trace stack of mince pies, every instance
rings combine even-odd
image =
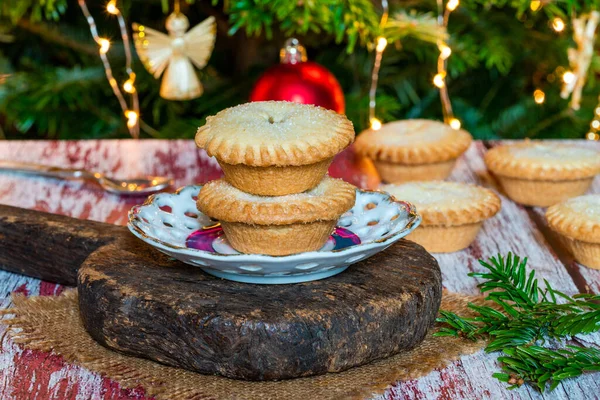
[[[197,130],[196,144],[217,160],[225,174],[223,179],[209,182],[201,188],[197,201],[199,211],[220,222],[230,245],[239,252],[273,255],[286,255],[320,249],[327,241],[341,215],[353,207],[355,200],[355,186],[340,180],[325,176],[333,157],[352,143],[355,135],[353,125],[345,116],[320,107],[281,101],[251,102],[227,109],[207,119],[206,124]]]
[[[378,130],[367,130],[359,135],[354,146],[358,154],[370,158],[378,171],[382,181],[389,183],[400,183],[412,181],[444,180],[450,175],[458,159],[469,147],[472,141],[471,135],[463,130],[456,130],[441,122],[419,119],[397,121],[385,124]]]

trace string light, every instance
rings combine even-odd
[[[561,32],[565,29],[565,25],[564,21],[560,18],[559,17],[555,17],[552,22],[552,28],[557,32]]]
[[[434,76],[433,81],[434,85],[439,88],[444,88],[445,86],[445,81],[444,83],[445,76],[441,73],[439,73]]]
[[[126,80],[123,85],[123,90],[128,93],[134,93],[136,90],[134,85],[135,81],[135,73],[131,73],[129,79]]]
[[[371,85],[369,93],[369,120],[371,129],[375,130],[379,130],[382,124],[380,120],[375,117],[376,103],[376,92],[383,53],[387,45],[387,39],[381,36],[377,38],[375,47],[376,53],[371,78]],[[383,27],[386,25],[389,13],[388,0],[382,0],[382,8],[383,10],[380,22],[380,30],[383,31]]]
[[[534,98],[534,101],[538,104],[540,104],[544,103],[545,99],[545,93],[540,89],[536,89],[533,94]]]
[[[450,56],[452,52],[450,47],[442,43],[438,45],[438,47],[440,51],[440,59],[441,57],[444,61],[445,60]]]
[[[530,4],[530,9],[535,12],[541,8],[541,1],[539,0],[532,0]]]
[[[570,84],[574,82],[575,78],[575,77],[574,73],[570,71],[566,71],[563,75],[562,78],[564,83],[566,84]]]
[[[586,135],[586,139],[596,141],[600,140],[600,132],[599,134],[600,128],[600,95],[598,98],[598,104],[595,109],[594,112],[594,117],[590,124],[590,130]]]
[[[128,110],[125,113],[126,118],[128,119],[127,124],[128,127],[131,128],[135,127],[138,123],[138,113],[134,111]]]
[[[379,37],[377,40],[376,51],[381,52],[383,52],[385,49],[387,45],[387,39],[384,37]]]
[[[454,117],[450,119],[449,124],[453,129],[457,130],[461,128],[461,121]]]
[[[439,54],[437,62],[437,72],[433,79],[433,83],[440,91],[440,98],[442,105],[442,109],[445,123],[449,124],[453,129],[460,129],[461,122],[454,116],[447,87],[445,80],[447,76],[447,60],[453,52],[447,43],[440,41],[438,44]],[[456,9],[459,4],[459,0],[448,0],[444,8],[443,0],[437,0],[438,12],[437,22],[440,27],[447,29],[450,13]]]
[[[446,9],[451,12],[455,10],[458,6],[459,4],[459,0],[449,0],[447,4],[446,5]]]
[[[110,48],[110,41],[107,39],[103,38],[99,38],[97,41],[100,47],[99,50],[100,54],[106,54]]]
[[[382,124],[380,120],[376,118],[372,118],[370,121],[371,129],[376,131],[382,128]]]
[[[115,15],[117,15],[119,12],[118,8],[116,6],[116,0],[110,0],[106,7],[108,13]]]
[[[85,0],[78,0],[78,4],[87,21],[93,38],[99,46],[99,53],[105,72],[108,81],[127,119],[127,125],[130,135],[135,138],[139,138],[139,102],[137,92],[135,88],[135,75],[131,66],[132,60],[132,56],[127,28],[125,21],[120,11],[117,6],[117,0],[110,0],[106,6],[106,11],[110,14],[116,16],[118,21],[125,54],[125,70],[128,75],[128,79],[123,83],[123,90],[131,95],[129,107],[113,74],[112,68],[106,55],[110,48],[110,41],[99,36],[96,23],[87,6]]]

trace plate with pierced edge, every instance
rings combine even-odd
[[[201,185],[185,186],[174,193],[161,193],[150,196],[144,204],[135,206],[129,212],[128,228],[137,237],[164,253],[190,265],[197,266],[211,275],[234,281],[258,284],[285,284],[311,281],[326,278],[342,272],[350,265],[365,259],[385,249],[414,230],[422,221],[412,204],[397,200],[386,192],[357,190],[354,207],[341,216],[334,231],[326,243],[320,250],[284,256],[239,253],[230,246],[219,224],[196,209],[196,201]]]

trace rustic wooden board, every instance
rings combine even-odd
[[[140,174],[165,174],[176,177],[176,186],[202,182],[220,175],[213,162],[190,141],[146,141],[22,142],[0,142],[0,158],[68,166],[86,167],[125,177]],[[69,399],[144,399],[143,390],[128,391],[120,389],[117,384],[78,367],[56,361],[56,356],[24,351],[5,339],[0,356],[0,398],[15,399],[44,398]],[[550,247],[543,233],[531,218],[529,210],[515,205],[503,209],[501,222],[489,221],[472,247],[463,251],[448,255],[436,256],[442,269],[444,287],[466,293],[476,293],[476,281],[465,276],[468,271],[480,269],[476,260],[506,249],[518,248],[530,257],[532,267],[545,268],[543,275],[567,292],[575,292],[580,286],[569,276],[563,281],[565,267]],[[559,399],[584,398],[597,398],[600,389],[595,375],[590,375],[578,380],[565,382],[554,392],[544,395],[526,387],[510,392],[490,376],[497,368],[494,356],[479,353],[465,358],[440,371],[436,371],[418,380],[395,384],[383,395],[374,397],[379,400],[424,398],[457,399],[492,398],[497,399],[544,398]],[[62,183],[39,179],[24,178],[16,175],[0,174],[0,203],[29,208],[122,225],[126,220],[126,211],[137,201],[120,199],[74,183]],[[9,293],[14,290],[27,291],[33,295],[55,293],[54,285],[0,270],[0,294],[1,308],[10,306]],[[480,156],[486,147],[477,141],[452,175],[453,180],[484,182],[490,181]],[[368,181],[349,166],[349,156],[341,154],[331,171],[358,184]],[[594,293],[600,293],[598,272],[576,265],[584,283]],[[600,193],[600,177],[595,180],[594,192]],[[501,228],[505,243],[499,242],[497,228]],[[580,143],[600,149],[600,143]],[[594,339],[591,343],[600,344],[600,340]],[[5,330],[0,324],[0,334]]]
[[[206,374],[217,374],[232,378],[254,380],[284,379],[340,371],[410,349],[423,340],[428,329],[433,325],[441,300],[441,275],[436,261],[420,246],[410,241],[401,241],[385,251],[354,265],[343,273],[329,279],[292,285],[252,285],[222,280],[152,251],[134,252],[127,246],[106,246],[93,253],[86,261],[79,272],[78,288],[80,309],[84,325],[93,337],[102,344],[119,351]]]

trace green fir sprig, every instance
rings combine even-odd
[[[480,260],[480,264],[486,268],[486,272],[469,273],[469,276],[484,279],[478,286],[482,292],[487,294],[486,300],[491,302],[490,306],[480,306],[470,303],[468,307],[474,312],[475,317],[465,318],[449,311],[441,311],[437,321],[445,325],[434,335],[462,337],[472,340],[487,339],[486,352],[503,352],[504,356],[499,357],[504,373],[493,374],[499,380],[509,383],[511,389],[526,383],[531,384],[543,391],[549,383],[551,391],[564,379],[579,376],[586,371],[600,371],[600,350],[574,346],[558,349],[543,347],[551,338],[560,341],[579,334],[586,334],[600,330],[600,295],[579,294],[571,297],[555,289],[545,280],[543,289],[538,286],[538,281],[533,270],[528,273],[526,268],[527,260],[509,253],[506,258],[499,256],[490,258],[488,262]]]

